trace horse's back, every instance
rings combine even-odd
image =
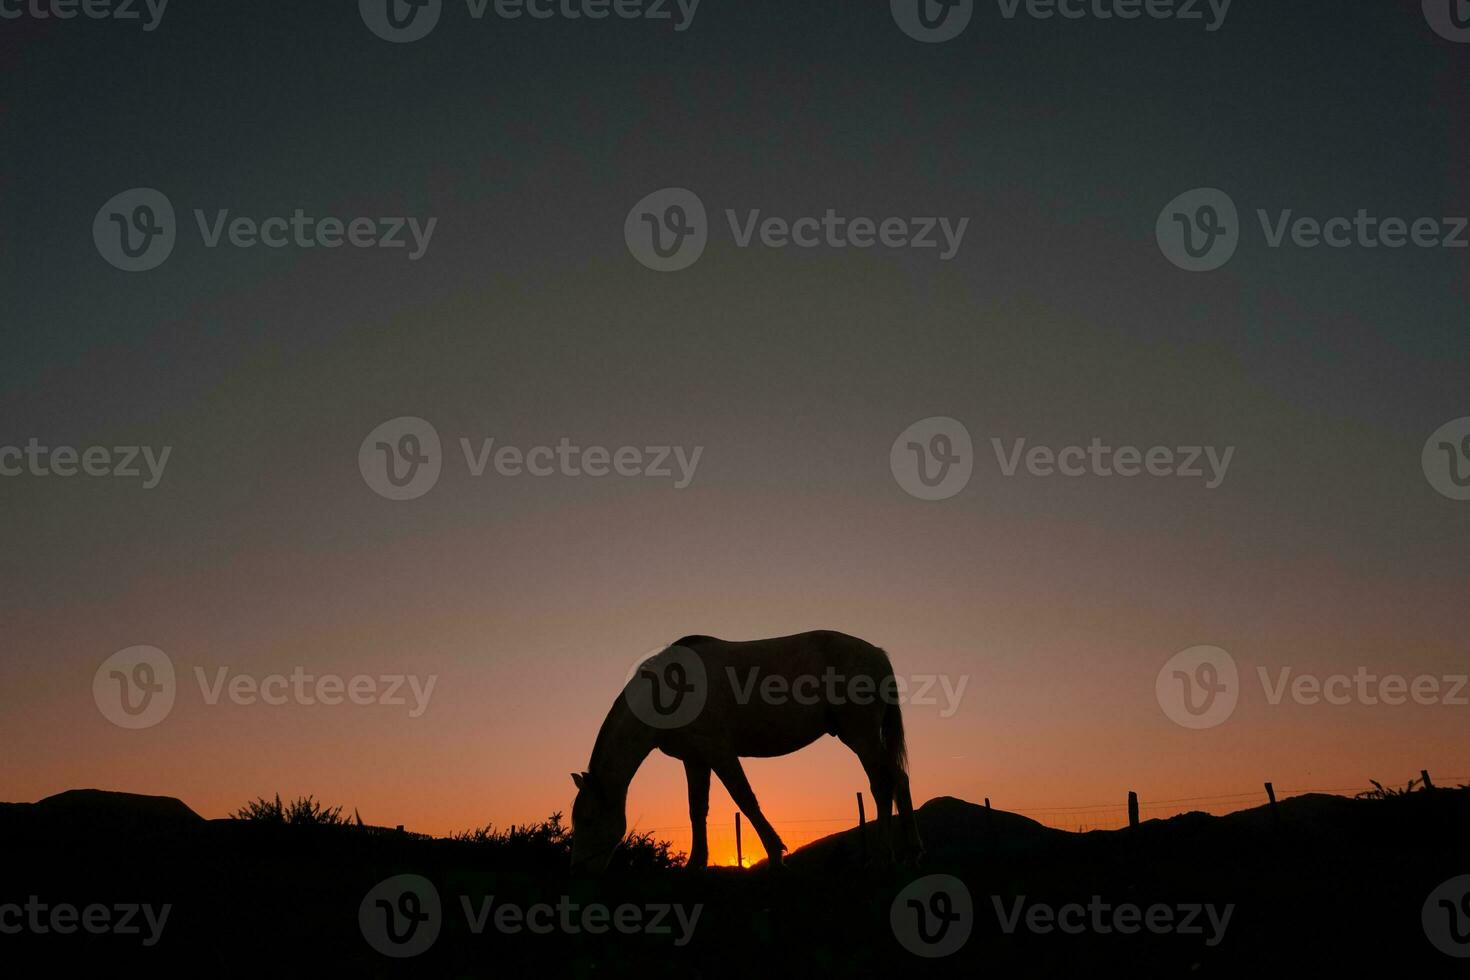
[[[808,670],[817,664],[872,673],[881,676],[892,671],[885,651],[860,638],[834,630],[814,630],[785,636],[751,640],[733,641],[705,635],[689,635],[676,640],[672,645],[687,648],[705,657],[734,662],[760,662],[772,670],[783,672],[782,668]]]

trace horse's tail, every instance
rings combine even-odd
[[[897,806],[900,828],[904,836],[905,854],[916,863],[923,854],[923,844],[915,821],[910,790],[906,741],[900,703],[897,694],[897,684],[892,684],[887,688],[895,696],[886,700],[880,723],[880,736],[892,780],[893,801]],[[892,682],[895,677],[884,653],[887,670],[885,681]]]
[[[907,772],[907,754],[904,729],[900,705],[896,697],[887,701],[881,723],[880,731],[882,742],[890,763],[896,771]]]

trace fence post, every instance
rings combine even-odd
[[[1267,781],[1263,784],[1268,797],[1270,810],[1273,820],[1279,824],[1280,814],[1277,805],[1277,801],[1272,782]]]
[[[743,868],[743,861],[741,831],[741,815],[738,810],[735,815],[735,831],[737,850],[737,867]]]
[[[1431,781],[1430,777],[1427,770],[1421,770],[1421,774],[1424,790],[1432,790],[1435,788]]]
[[[865,810],[864,805],[863,794],[859,791],[856,795],[858,809],[859,823],[859,843],[860,859],[861,863],[866,864],[867,855]]]
[[[1139,824],[1139,804],[1136,792],[1130,790],[1128,794],[1128,808],[1129,824],[1130,828],[1136,828]]]

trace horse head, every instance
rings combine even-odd
[[[572,872],[600,873],[605,871],[616,849],[626,834],[626,814],[621,800],[613,800],[589,772],[570,774],[578,791],[572,809]]]

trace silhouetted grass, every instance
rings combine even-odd
[[[516,825],[498,831],[493,824],[452,834],[443,839],[471,850],[477,861],[496,868],[529,871],[560,872],[569,868],[573,834],[559,811],[539,823]],[[404,832],[365,825],[355,810],[351,819],[342,815],[343,806],[328,807],[308,795],[285,804],[277,793],[273,799],[258,797],[230,815],[231,819],[261,824],[298,827],[334,827],[366,832],[372,835],[396,834]],[[686,854],[674,851],[670,841],[655,839],[651,832],[629,834],[613,857],[610,869],[629,871],[662,871],[684,866]],[[408,838],[429,839],[428,835],[404,833]]]
[[[1391,787],[1387,787],[1375,780],[1369,779],[1375,789],[1365,791],[1355,794],[1355,799],[1380,800],[1406,796],[1416,791],[1416,785],[1421,792],[1423,788],[1422,781],[1416,778],[1411,778],[1405,788],[1401,790]]]

